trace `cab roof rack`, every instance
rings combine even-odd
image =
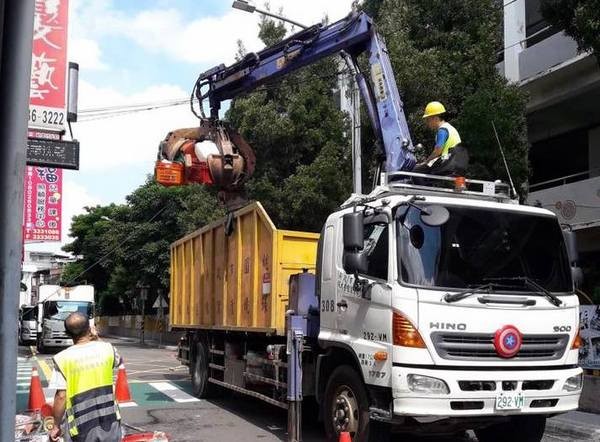
[[[493,181],[488,181],[455,177],[434,175],[410,172],[398,171],[400,172],[382,173],[381,186],[388,191],[406,193],[417,193],[438,194],[448,196],[460,196],[470,198],[489,199],[501,202],[508,202],[513,201],[511,194],[509,185],[499,180]],[[414,184],[414,178],[418,178],[424,184]]]

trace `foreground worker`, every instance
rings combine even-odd
[[[446,109],[442,103],[435,101],[427,104],[423,117],[428,128],[435,132],[435,147],[425,161],[416,165],[413,172],[444,175],[451,175],[457,169],[466,168],[466,164],[457,164],[457,159],[452,160],[459,152],[454,149],[461,150],[461,154],[464,149],[460,146],[461,138],[458,131],[449,123],[445,119]]]
[[[87,316],[80,313],[72,313],[65,320],[65,332],[73,339],[74,345],[58,353],[54,358],[54,370],[50,384],[51,388],[56,388],[53,410],[54,419],[57,424],[51,434],[52,440],[56,440],[63,433],[64,441],[83,442],[120,442],[122,437],[119,412],[113,391],[113,371],[120,363],[120,357],[110,343],[99,341],[91,327]],[[59,425],[63,420],[66,412],[66,421],[64,425]]]

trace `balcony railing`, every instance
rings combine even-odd
[[[576,229],[585,228],[600,225],[600,168],[570,175],[536,184],[531,186],[528,198],[529,203],[543,207],[555,212],[561,223],[569,224]]]
[[[592,177],[600,176],[600,168],[599,168],[586,171],[557,178],[529,185],[529,191],[532,192],[558,186],[567,184],[588,179]]]

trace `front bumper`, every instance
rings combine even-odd
[[[570,392],[563,390],[564,383],[568,378],[582,373],[582,368],[548,369],[508,371],[471,368],[466,370],[413,368],[404,366],[393,366],[393,415],[398,416],[410,416],[425,423],[451,417],[472,416],[504,416],[520,414],[550,414],[561,413],[577,409],[581,390]],[[446,382],[450,390],[449,394],[432,394],[416,393],[409,390],[407,379],[408,373],[438,378]],[[496,397],[501,393],[522,393],[525,399],[523,407],[519,410],[496,410]],[[493,391],[464,391],[459,384],[460,381],[494,381],[497,388]],[[524,388],[525,381],[549,381],[554,381],[550,388],[542,389],[529,389],[531,384],[538,385],[540,383],[528,382]],[[503,381],[516,383],[516,390],[503,390]]]
[[[52,339],[43,339],[42,342],[44,346],[49,347],[64,347],[73,345],[73,341],[70,339],[50,338]]]
[[[37,338],[37,332],[34,331],[24,330],[21,333],[21,340],[24,341],[35,341]]]

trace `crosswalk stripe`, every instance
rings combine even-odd
[[[188,394],[180,389],[176,386],[168,382],[156,382],[154,383],[150,383],[151,386],[175,401],[180,403],[193,402],[197,402],[201,400]]]

